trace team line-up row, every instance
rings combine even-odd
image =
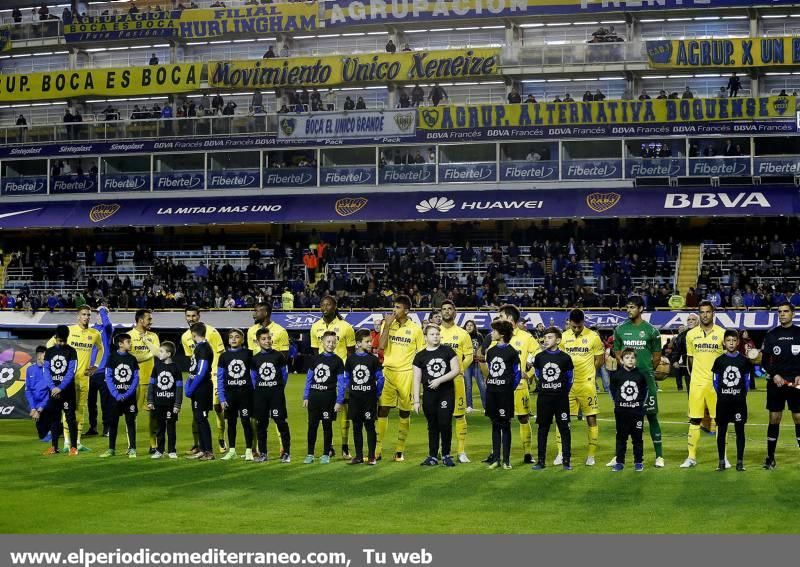
[[[501,306],[486,345],[474,345],[471,335],[455,324],[456,305],[444,302],[439,323],[427,322],[421,328],[409,319],[410,299],[399,295],[376,337],[367,330],[356,331],[337,314],[336,299],[327,296],[321,303],[322,317],[311,328],[311,346],[319,351],[309,361],[302,401],[308,413],[306,464],[314,463],[319,425],[323,430],[322,464],[333,457],[333,420],[340,423],[343,456],[353,465],[381,461],[390,410],[397,407],[399,416],[394,461],[404,461],[411,412],[423,413],[427,421],[429,450],[422,466],[468,464],[464,371],[474,363],[481,365],[485,382],[485,414],[492,422],[492,452],[484,461],[491,468],[510,468],[511,420],[517,417],[524,463],[544,469],[548,436],[553,420],[557,427],[558,455],[553,464],[572,469],[570,416],[584,415],[589,445],[585,465],[594,466],[599,433],[596,371],[604,362],[604,346],[598,334],[584,326],[584,313],[577,308],[569,314],[568,329],[546,328],[540,343],[525,329],[515,305]],[[40,438],[50,437],[51,445],[46,454],[57,454],[60,435],[65,434],[64,451],[73,456],[85,449],[81,442],[82,421],[92,386],[100,393],[109,448],[100,457],[115,456],[119,418],[124,416],[128,434],[128,456],[136,457],[136,417],[141,410],[149,413],[150,455],[176,458],[176,423],[185,393],[191,402],[194,444],[187,458],[214,460],[210,414],[215,413],[217,438],[226,460],[236,459],[237,423],[242,423],[246,461],[267,461],[267,429],[271,418],[279,432],[281,462],[291,462],[291,441],[286,404],[288,333],[271,320],[271,306],[259,303],[253,310],[254,324],[246,331],[229,329],[227,351],[219,331],[200,321],[200,310],[193,306],[185,310],[188,327],[180,342],[191,363],[186,381],[174,359],[177,347],[171,342],[160,343],[149,310],[137,310],[132,330],[114,335],[107,308],[98,309],[98,323],[90,327],[91,309],[80,309],[76,325],[59,327],[47,346],[38,347],[26,377],[26,393]],[[732,423],[736,434],[736,468],[743,471],[748,390],[754,363],[760,363],[770,377],[767,383],[768,430],[765,469],[773,468],[782,411],[789,405],[800,445],[800,328],[792,324],[794,308],[788,301],[778,306],[779,326],[767,333],[761,353],[739,354],[739,333],[715,325],[713,304],[704,301],[699,307],[699,324],[685,335],[690,374],[688,455],[681,468],[694,468],[702,418],[708,414],[717,422],[718,471],[731,467],[726,456],[727,427]],[[627,300],[628,320],[614,329],[614,355],[619,367],[611,374],[610,387],[616,425],[616,453],[609,465],[614,472],[624,469],[627,444],[631,438],[635,471],[643,470],[643,431],[646,418],[658,469],[664,465],[654,368],[661,361],[660,331],[642,319],[643,299],[634,295]],[[538,427],[536,459],[532,454],[530,389],[537,385],[535,416]],[[349,426],[353,427],[354,455],[349,454]],[[451,455],[453,429],[456,433],[457,457]]]

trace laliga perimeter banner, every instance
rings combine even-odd
[[[0,345],[0,419],[27,418],[29,412],[28,405],[25,395],[25,379],[27,370],[31,364],[35,364],[35,349],[39,342],[1,340]]]
[[[0,75],[0,102],[21,102],[91,96],[109,96],[152,95],[168,93],[190,92],[200,87],[203,63],[121,68],[106,68],[43,72],[20,74]]]
[[[793,185],[764,185],[731,189],[691,190],[662,187],[600,191],[582,188],[537,190],[533,189],[516,190],[508,188],[489,191],[384,191],[366,194],[316,194],[310,199],[307,194],[275,195],[263,192],[246,195],[209,196],[198,191],[193,197],[167,197],[127,198],[118,194],[114,199],[75,199],[68,201],[43,200],[23,202],[7,200],[0,205],[0,229],[203,225],[212,224],[324,222],[422,221],[530,218],[607,218],[652,216],[677,217],[694,214],[708,216],[786,216],[799,214],[800,195]],[[339,168],[335,171],[324,171],[332,176],[331,183],[336,184],[343,176],[349,185],[355,182],[352,178],[362,173],[356,168]],[[192,184],[190,180],[173,188],[184,189]],[[198,186],[203,188],[200,172]],[[362,177],[359,182],[371,182]]]
[[[356,138],[413,137],[416,133],[415,123],[416,119],[414,110],[403,110],[328,112],[280,116],[278,126],[278,137],[279,141],[292,140],[315,140]]]
[[[632,101],[621,100],[598,102],[555,103],[542,103],[507,105],[442,106],[433,108],[419,108],[419,131],[438,131],[449,136],[449,131],[458,130],[489,129],[495,133],[495,137],[513,137],[538,128],[551,127],[583,127],[590,129],[595,126],[654,125],[685,124],[721,121],[752,120],[778,118],[795,115],[796,102],[794,97],[764,97],[754,98],[742,98]],[[436,134],[429,132],[428,140],[435,138]],[[573,135],[580,132],[564,132]]]
[[[327,27],[340,25],[389,22],[444,20],[525,16],[539,16],[543,14],[568,14],[687,9],[704,9],[726,7],[748,7],[760,3],[777,6],[794,4],[794,0],[775,0],[760,2],[749,0],[658,0],[648,1],[636,0],[620,1],[598,0],[329,0],[324,3],[324,16]]]
[[[67,42],[81,42],[160,38],[204,39],[237,34],[259,34],[292,33],[317,29],[319,8],[316,2],[284,3],[266,6],[254,6],[226,9],[196,9],[119,15],[115,16],[80,17],[73,16],[64,20],[64,34]]]
[[[367,83],[384,83],[394,81],[440,80],[491,75],[499,71],[500,48],[481,48],[438,51],[360,54],[351,56],[334,56],[225,61],[209,63],[209,86],[220,88],[259,88],[335,86],[340,84]]]
[[[731,67],[735,70],[757,67],[795,65],[800,64],[800,38],[788,37],[773,38],[745,38],[686,40],[662,40],[645,42],[649,63],[652,68],[682,68]]]

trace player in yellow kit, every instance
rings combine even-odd
[[[469,463],[465,448],[467,432],[465,383],[464,372],[473,363],[474,351],[471,337],[466,331],[455,323],[456,307],[452,301],[446,299],[441,306],[441,318],[442,322],[440,328],[441,344],[450,347],[456,354],[461,366],[461,373],[453,379],[455,394],[455,403],[454,412],[458,459],[462,463]]]
[[[515,414],[519,422],[520,432],[524,463],[529,464],[534,463],[531,453],[532,439],[532,431],[530,423],[530,394],[529,389],[533,379],[532,361],[536,354],[541,351],[541,347],[536,339],[528,332],[518,327],[521,315],[519,310],[515,305],[507,304],[500,307],[497,319],[510,322],[515,326],[510,343],[519,354],[520,366],[524,378],[520,383],[514,393],[515,405]],[[491,463],[495,460],[494,455],[490,455],[482,462]],[[481,363],[484,376],[488,376],[488,369],[485,363]],[[489,348],[493,347],[497,342],[492,342]]]
[[[256,336],[258,330],[264,328],[268,330],[272,339],[272,349],[282,354],[288,361],[289,339],[287,331],[281,326],[271,320],[272,308],[270,304],[261,302],[255,304],[253,309],[252,316],[254,323],[247,331],[247,343],[254,356],[262,351]]]
[[[717,358],[725,352],[724,343],[725,329],[715,324],[715,310],[713,304],[707,300],[699,303],[700,324],[689,331],[686,336],[686,348],[688,368],[691,378],[688,405],[688,416],[690,420],[688,440],[688,456],[679,468],[690,468],[696,466],[696,450],[701,434],[701,422],[706,410],[712,419],[716,418],[717,395],[713,385],[712,367]],[[725,459],[726,468],[730,467],[726,457]]]
[[[531,455],[532,437],[532,431],[530,423],[530,386],[533,380],[533,371],[530,369],[534,356],[542,349],[537,340],[529,332],[519,327],[521,315],[519,310],[515,305],[507,304],[501,306],[495,319],[512,323],[514,329],[510,343],[519,354],[520,366],[524,379],[520,383],[514,393],[514,410],[519,423],[524,462],[528,465],[534,461]],[[485,362],[481,362],[481,368],[484,375],[488,377],[488,369]],[[490,455],[482,462],[489,463],[494,462],[494,455]],[[496,342],[492,341],[487,349],[495,346]]]
[[[153,369],[155,359],[158,355],[160,344],[159,338],[156,333],[151,331],[152,321],[152,311],[145,309],[139,309],[134,314],[135,326],[127,332],[131,338],[131,353],[136,359],[139,365],[139,374],[140,380],[136,395],[138,412],[145,411],[149,412],[148,427],[149,431],[150,453],[155,452],[157,446],[156,435],[158,427],[158,419],[154,412],[148,410],[146,401],[149,382]]]
[[[218,400],[217,366],[219,357],[225,350],[224,342],[219,332],[209,324],[205,324],[206,331],[205,338],[213,354],[211,372],[213,392],[213,398],[212,402],[216,420],[216,430],[220,452],[224,454],[227,450],[225,440],[225,421],[222,408]],[[200,322],[200,308],[195,305],[185,307],[185,318],[189,328],[181,335],[181,342],[186,356],[191,358],[196,344],[192,337],[190,329],[193,324]],[[195,454],[199,451],[199,434],[193,421],[193,431],[194,441],[193,446],[188,453]]]
[[[76,403],[77,441],[70,439],[65,425],[65,449],[68,449],[74,441],[79,452],[90,450],[81,444],[81,435],[85,414],[88,408],[88,398],[90,377],[97,371],[97,366],[103,358],[104,348],[101,335],[97,330],[90,327],[91,307],[83,306],[78,311],[76,324],[69,326],[69,337],[66,343],[75,349],[78,357],[74,381],[75,385]],[[55,338],[51,338],[47,344],[48,348],[55,345]],[[97,348],[97,353],[92,361],[93,348]]]
[[[574,365],[573,382],[569,395],[570,415],[576,417],[581,413],[586,419],[588,434],[588,449],[585,464],[594,467],[599,431],[597,417],[599,410],[596,382],[597,370],[605,363],[604,346],[598,334],[584,326],[585,316],[581,309],[572,309],[568,319],[569,329],[563,333],[560,348],[570,356]],[[554,464],[562,465],[560,433],[557,432],[559,451]]]
[[[324,352],[322,338],[325,332],[331,331],[337,335],[337,344],[334,353],[346,362],[348,356],[355,352],[355,333],[351,325],[338,315],[336,299],[332,296],[325,296],[320,303],[322,318],[313,324],[310,331],[310,342],[312,349],[316,349],[320,353]],[[342,444],[342,458],[349,460],[353,457],[349,454],[349,428],[350,422],[348,412],[348,398],[345,398],[342,409],[337,412],[337,420],[340,429]]]
[[[393,312],[384,318],[379,341],[379,348],[384,351],[383,372],[385,380],[383,390],[379,400],[376,457],[380,460],[390,411],[394,407],[398,408],[399,418],[398,437],[394,461],[404,461],[405,446],[410,427],[410,416],[412,407],[413,361],[416,353],[425,348],[425,340],[421,328],[408,318],[412,303],[408,296],[398,295],[394,300]]]

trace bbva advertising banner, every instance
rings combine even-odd
[[[488,192],[463,191],[385,192],[373,194],[316,194],[312,200],[305,195],[247,195],[216,197],[197,196],[191,200],[176,197],[152,198],[125,198],[120,194],[116,200],[88,199],[84,200],[4,203],[0,206],[0,228],[11,229],[28,228],[202,225],[207,224],[376,221],[535,218],[678,216],[697,214],[724,216],[755,215],[759,216],[790,215],[800,212],[798,191],[793,185],[764,185],[759,187],[694,191],[666,188],[628,189],[609,191],[595,191],[588,189],[505,190]],[[200,187],[203,182],[201,173],[180,180],[182,188]],[[164,176],[171,185],[177,178]]]

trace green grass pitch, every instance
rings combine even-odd
[[[330,465],[303,465],[307,418],[300,402],[302,377],[292,376],[288,390],[290,421],[293,439],[292,464],[277,463],[277,434],[271,425],[269,439],[272,460],[266,463],[149,460],[144,418],[138,424],[140,455],[135,461],[123,456],[99,460],[107,439],[99,437],[86,440],[93,451],[76,457],[40,456],[46,445],[37,441],[32,423],[21,420],[0,422],[0,463],[4,511],[0,520],[1,533],[781,533],[796,532],[796,515],[800,505],[800,458],[790,414],[785,414],[774,472],[760,469],[765,455],[766,417],[763,388],[749,396],[750,422],[747,427],[746,472],[716,472],[715,437],[702,436],[697,469],[684,470],[677,468],[686,455],[686,393],[676,391],[672,380],[665,382],[659,399],[667,468],[656,470],[649,436],[645,433],[645,472],[636,474],[631,467],[613,474],[604,465],[613,456],[614,430],[610,399],[601,392],[600,441],[596,467],[585,467],[586,427],[583,421],[573,422],[574,471],[566,472],[550,465],[556,449],[552,432],[547,470],[535,473],[522,463],[517,424],[512,427],[512,471],[488,470],[479,462],[490,450],[490,425],[480,411],[469,415],[468,453],[474,462],[451,469],[419,467],[426,453],[425,418],[414,416],[404,464],[384,460],[375,467],[345,465],[339,456],[340,434],[333,428],[337,457]],[[191,445],[190,415],[186,410],[179,421],[178,444],[181,453]],[[387,435],[387,456],[393,450],[398,417],[393,411]],[[118,443],[124,449],[124,421]],[[731,435],[729,455],[736,455]]]

